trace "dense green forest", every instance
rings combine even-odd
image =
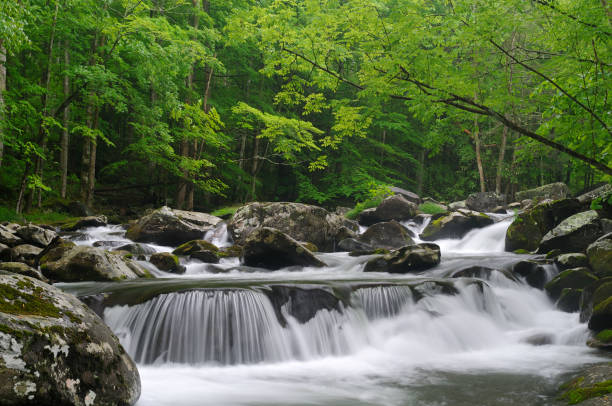
[[[0,204],[22,213],[60,201],[79,200],[95,206],[121,207],[167,204],[174,207],[205,210],[251,200],[292,200],[329,206],[354,205],[392,184],[438,199],[455,200],[479,190],[510,194],[520,189],[563,180],[576,192],[612,177],[612,118],[609,96],[612,86],[612,6],[605,0],[31,0],[5,0],[0,3]]]

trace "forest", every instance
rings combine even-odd
[[[94,207],[159,206],[205,210],[253,201],[296,201],[331,207],[350,206],[382,194],[388,186],[402,187],[439,200],[456,201],[475,191],[490,191],[511,196],[518,190],[563,180],[575,194],[612,178],[612,119],[609,96],[612,86],[612,6],[605,0],[40,0],[7,0],[0,2],[0,203],[5,211],[21,213],[56,207],[58,203],[77,200]]]

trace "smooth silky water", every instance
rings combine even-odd
[[[323,269],[293,267],[274,272],[240,266],[236,260],[226,260],[216,266],[187,260],[187,273],[180,277],[157,271],[158,280],[125,282],[121,285],[93,283],[58,284],[61,288],[83,296],[122,287],[173,288],[140,304],[106,307],[103,317],[139,366],[143,387],[138,406],[183,405],[409,405],[421,406],[524,405],[557,405],[555,394],[560,383],[583,365],[605,361],[604,355],[585,346],[589,333],[586,325],[579,323],[578,315],[558,311],[544,293],[494,270],[481,280],[470,278],[447,278],[456,271],[475,265],[506,271],[523,256],[503,252],[503,238],[511,220],[501,218],[494,225],[468,233],[462,240],[439,240],[443,260],[437,268],[415,275],[394,275],[362,272],[368,257],[353,258],[344,253],[318,254],[329,266]],[[299,322],[285,303],[279,319],[265,290],[273,284],[326,288],[353,285],[348,298],[337,309],[322,309],[306,322]],[[84,245],[102,239],[128,242],[117,228],[87,229]],[[222,226],[205,236],[219,245],[229,245],[226,229]],[[427,280],[452,281],[458,294],[445,294],[438,284]],[[417,233],[427,224],[404,224]],[[170,247],[152,246],[157,251],[171,251]],[[184,292],[183,286],[196,286]]]

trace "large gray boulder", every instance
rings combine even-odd
[[[612,232],[600,238],[596,241],[588,246],[586,251],[587,253],[588,261],[594,273],[601,277],[612,276]]]
[[[137,242],[151,242],[165,245],[176,246],[189,241],[203,238],[205,233],[210,230],[215,228],[217,224],[223,221],[221,218],[204,213],[185,211],[163,207],[141,218],[127,230],[126,237]]]
[[[16,229],[11,228],[7,225],[0,225],[0,243],[4,244],[10,247],[17,245],[25,243],[20,237],[15,234]]]
[[[505,247],[507,251],[513,251],[521,249],[531,251],[535,251],[538,247],[543,236],[564,220],[574,214],[578,213],[581,209],[580,203],[575,199],[563,199],[555,201],[547,200],[536,205],[517,215],[513,222],[509,227],[506,234]]]
[[[294,265],[303,266],[323,267],[325,264],[315,257],[313,253],[297,241],[279,230],[267,227],[262,227],[251,232],[247,238],[244,246],[242,259],[245,266],[261,267],[274,270]]]
[[[48,282],[47,278],[45,278],[39,270],[32,267],[24,263],[18,262],[0,262],[0,271],[4,271],[17,274],[34,278],[40,280],[44,282]]]
[[[587,247],[601,236],[602,232],[602,227],[599,215],[595,210],[579,213],[565,219],[543,237],[540,243],[539,252],[546,253],[554,249],[558,249],[564,252],[580,252],[585,251]]]
[[[363,225],[368,226],[381,222],[387,222],[392,220],[399,221],[409,220],[415,216],[418,208],[417,205],[407,200],[401,195],[395,195],[385,198],[375,209],[365,210],[359,215],[359,223]]]
[[[119,252],[111,252],[98,248],[83,246],[78,246],[62,241],[41,254],[40,261],[40,267],[44,276],[54,281],[69,282],[92,281],[118,281],[143,277],[150,277],[149,273],[142,267]]]
[[[401,248],[381,257],[374,258],[367,262],[363,272],[376,272],[403,273],[416,272],[426,270],[440,264],[440,249],[438,245],[430,243],[424,243],[422,244],[412,245]]]
[[[503,206],[505,203],[505,196],[496,194],[495,192],[480,192],[478,193],[474,193],[469,195],[465,202],[466,206],[468,209],[480,212],[485,212],[490,211],[499,206]]]
[[[53,231],[51,231],[44,228],[33,225],[27,225],[17,229],[15,233],[18,236],[25,242],[29,244],[35,245],[43,248],[47,246],[58,234]]]
[[[548,199],[555,200],[564,199],[569,196],[569,189],[565,183],[559,182],[554,183],[523,191],[517,192],[515,196],[516,200],[519,201],[527,199],[538,200]]]
[[[381,248],[386,249],[394,249],[404,247],[404,246],[414,244],[414,242],[410,236],[407,229],[396,221],[392,221],[388,222],[377,223],[367,229],[363,234],[358,237],[358,241],[363,242],[373,249],[377,249]]]
[[[63,231],[75,231],[83,228],[92,227],[98,227],[105,226],[108,222],[107,216],[100,215],[98,216],[89,216],[80,218],[73,222],[65,224],[61,227]]]
[[[421,200],[420,196],[413,192],[409,191],[408,190],[396,187],[390,187],[390,191],[394,193],[396,195],[400,195],[410,202],[414,203],[414,204],[418,205],[422,203],[422,198]]]
[[[276,228],[296,240],[313,243],[320,251],[331,252],[335,250],[337,244],[343,239],[356,237],[358,229],[358,224],[339,215],[328,211],[320,207],[298,203],[281,202],[277,203],[263,203],[255,202],[242,207],[235,213],[228,225],[228,230],[231,234],[234,241],[237,245],[243,245],[251,232],[257,228],[266,227]]]
[[[139,399],[141,389],[139,373],[136,366],[119,343],[118,339],[97,315],[75,297],[35,279],[0,271],[0,289],[2,293],[0,303],[0,403],[4,405],[52,405],[99,406],[132,405]]]
[[[610,383],[612,380],[612,363],[607,362],[594,365],[589,365],[569,381],[560,386],[559,390],[560,392],[558,398],[568,404],[578,404],[581,406],[610,406],[611,402],[610,389]]]
[[[14,247],[11,249],[10,254],[13,261],[26,263],[31,266],[37,266],[38,255],[43,251],[43,249],[33,245],[27,244],[23,244]]]
[[[612,194],[612,184],[608,183],[590,191],[583,194],[577,197],[577,200],[582,204],[590,204],[594,200],[600,198],[606,197]]]
[[[494,223],[493,219],[483,213],[479,213],[467,210],[461,210],[456,212],[452,212],[448,214],[431,221],[420,236],[422,240],[431,241],[443,238],[452,238],[456,239],[461,238],[471,230],[477,228],[481,228],[490,225]]]

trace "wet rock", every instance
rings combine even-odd
[[[115,248],[120,247],[125,245],[125,241],[97,241],[93,243],[93,247],[104,248]]]
[[[484,214],[465,210],[462,212],[453,212],[436,219],[432,219],[421,235],[421,239],[428,241],[445,238],[453,238],[457,239],[461,238],[471,230],[477,228],[481,228],[495,223],[490,217]]]
[[[481,192],[475,193],[469,195],[465,202],[467,208],[474,211],[481,212],[488,212],[498,206],[503,206],[505,203],[505,196],[496,194],[495,192]]]
[[[186,269],[184,266],[180,265],[179,260],[177,256],[166,252],[162,253],[156,253],[150,256],[149,262],[156,266],[159,270],[172,273],[181,274],[185,273]]]
[[[586,255],[581,253],[570,253],[566,254],[563,254],[556,257],[554,262],[561,271],[569,269],[588,266],[588,260]]]
[[[376,208],[369,210],[364,210],[359,217],[359,224],[369,226],[381,222],[387,222],[392,220],[399,221],[409,220],[415,216],[417,211],[417,205],[407,200],[401,195],[395,195],[385,198]]]
[[[492,272],[500,272],[509,279],[515,280],[516,278],[510,273],[506,271],[482,266],[477,266],[477,265],[462,269],[457,271],[453,271],[451,277],[454,278],[472,278],[489,279]]]
[[[333,252],[340,241],[346,238],[356,238],[358,229],[358,224],[334,213],[331,213],[320,207],[296,203],[261,203],[255,202],[240,208],[234,215],[228,225],[228,229],[237,245],[243,245],[253,230],[263,227],[271,227],[277,229],[298,241],[310,242],[314,244],[323,252]]]
[[[612,296],[610,296],[596,304],[594,300],[592,314],[589,321],[588,326],[590,329],[598,332],[603,330],[612,328]]]
[[[307,322],[313,318],[319,310],[337,311],[341,311],[341,304],[338,298],[330,291],[320,288],[308,288],[274,285],[269,289],[262,291],[267,295],[270,300],[281,325],[285,326],[287,322],[283,312],[293,317],[302,324]]]
[[[407,200],[417,205],[421,204],[422,203],[422,199],[415,193],[401,188],[395,187],[390,187],[390,191],[394,193],[396,194],[394,195],[400,195]]]
[[[448,206],[449,210],[454,211],[456,211],[460,209],[465,209],[467,208],[465,199],[461,201],[458,201],[450,203]]]
[[[26,264],[19,262],[0,262],[0,271],[4,271],[26,276],[40,280],[44,282],[48,282],[47,278],[44,277],[40,271]]]
[[[569,195],[569,189],[566,184],[560,182],[549,184],[539,187],[523,191],[517,192],[515,196],[517,200],[522,200],[526,199],[539,200],[549,199],[553,200],[566,199]]]
[[[608,362],[587,367],[571,380],[561,385],[559,398],[571,404],[578,404],[582,406],[609,406],[612,399],[610,395],[610,383],[612,380],[612,363]]]
[[[31,266],[37,266],[38,256],[42,252],[42,248],[32,245],[26,244],[16,246],[11,249],[11,257],[13,261],[22,262],[27,264]]]
[[[586,250],[589,264],[595,274],[601,277],[612,276],[612,234],[607,234],[607,235],[599,239],[595,242],[589,245]]]
[[[582,294],[580,304],[580,322],[588,322],[592,315],[594,306],[598,305],[612,295],[612,277],[606,277],[597,280],[585,287]]]
[[[532,260],[524,260],[514,264],[512,272],[524,277],[527,283],[531,286],[538,289],[543,289],[548,280],[548,273],[546,267],[548,264],[540,261]]]
[[[207,241],[203,240],[192,240],[181,245],[175,249],[172,253],[176,255],[188,255],[200,251],[209,251],[216,252],[220,249],[213,244]]]
[[[363,234],[358,237],[359,241],[364,243],[374,249],[382,248],[389,249],[400,248],[414,243],[407,229],[396,221],[391,221],[389,222],[385,222],[377,223],[370,227]]]
[[[411,245],[392,251],[388,254],[371,260],[367,262],[365,267],[364,272],[375,272],[404,273],[422,271],[434,267],[440,263],[440,249],[436,244],[428,243]]]
[[[549,295],[554,300],[558,300],[564,288],[578,289],[582,289],[598,279],[597,277],[590,273],[588,268],[578,268],[567,270],[562,272],[545,285],[545,289]]]
[[[205,250],[200,250],[202,251],[197,251],[190,254],[190,258],[195,259],[201,261],[205,263],[219,263],[220,259],[217,253],[217,252]]]
[[[167,207],[163,207],[141,218],[127,230],[126,237],[137,242],[151,242],[166,245],[178,245],[192,240],[201,239],[207,231],[214,229],[216,225],[222,221],[220,218],[204,213],[193,212],[171,209]]]
[[[550,334],[540,333],[542,334],[536,334],[525,339],[524,341],[529,344],[536,346],[538,346],[549,345],[553,343],[553,336]]]
[[[556,304],[557,308],[565,312],[570,312],[568,313],[576,312],[580,310],[580,299],[582,295],[583,289],[564,288],[561,293],[559,299]]]
[[[612,351],[612,329],[607,329],[600,332],[593,337],[587,341],[587,345],[592,348],[608,351]]]
[[[64,242],[58,244],[40,257],[40,267],[43,275],[51,280],[65,282],[94,281],[116,281],[151,276],[148,272],[130,259],[98,248],[83,246],[72,246]]]
[[[221,248],[218,252],[219,257],[226,258],[237,257],[241,257],[243,253],[243,247],[239,245],[232,245],[234,246],[225,247]]]
[[[11,248],[8,246],[4,244],[0,243],[0,261],[10,261],[11,259]]]
[[[114,250],[121,251],[126,251],[134,255],[139,256],[153,255],[156,251],[153,248],[147,245],[143,244],[135,243],[127,244],[119,246]]]
[[[350,251],[348,252],[357,251],[368,251],[373,250],[372,246],[358,239],[352,238],[348,238],[341,241],[338,245],[337,250],[340,251]]]
[[[37,226],[31,225],[27,225],[17,229],[16,234],[18,236],[25,242],[42,248],[46,247],[58,234],[54,232]]]
[[[506,251],[514,251],[520,249],[524,249],[530,251],[536,251],[543,236],[564,220],[574,214],[580,212],[580,203],[575,199],[564,199],[557,201],[545,201],[517,215],[515,219],[507,231],[505,242]]]
[[[591,202],[596,199],[606,197],[612,193],[612,184],[606,183],[608,184],[603,185],[581,195],[577,197],[579,202],[584,205],[590,205]]]
[[[253,231],[247,238],[244,246],[243,257],[243,261],[244,265],[256,267],[261,267],[273,270],[295,265],[304,266],[322,267],[326,265],[314,256],[314,254],[305,248],[297,241],[286,234],[276,229],[267,227],[263,227]]]
[[[68,405],[83,406],[98,405],[103,406],[132,405],[139,399],[141,387],[137,367],[120,345],[119,341],[101,319],[75,297],[35,279],[0,271],[0,287],[2,300],[0,304],[0,361],[0,403],[7,405]]]
[[[602,234],[602,230],[599,216],[596,211],[592,211],[582,212],[568,217],[543,237],[540,243],[539,252],[545,253],[553,249],[559,249],[564,252],[578,252],[583,251]]]
[[[99,227],[107,225],[108,221],[107,217],[102,215],[97,216],[90,216],[81,218],[73,222],[65,224],[62,228],[62,230],[67,231],[75,231],[83,228],[92,227]]]

